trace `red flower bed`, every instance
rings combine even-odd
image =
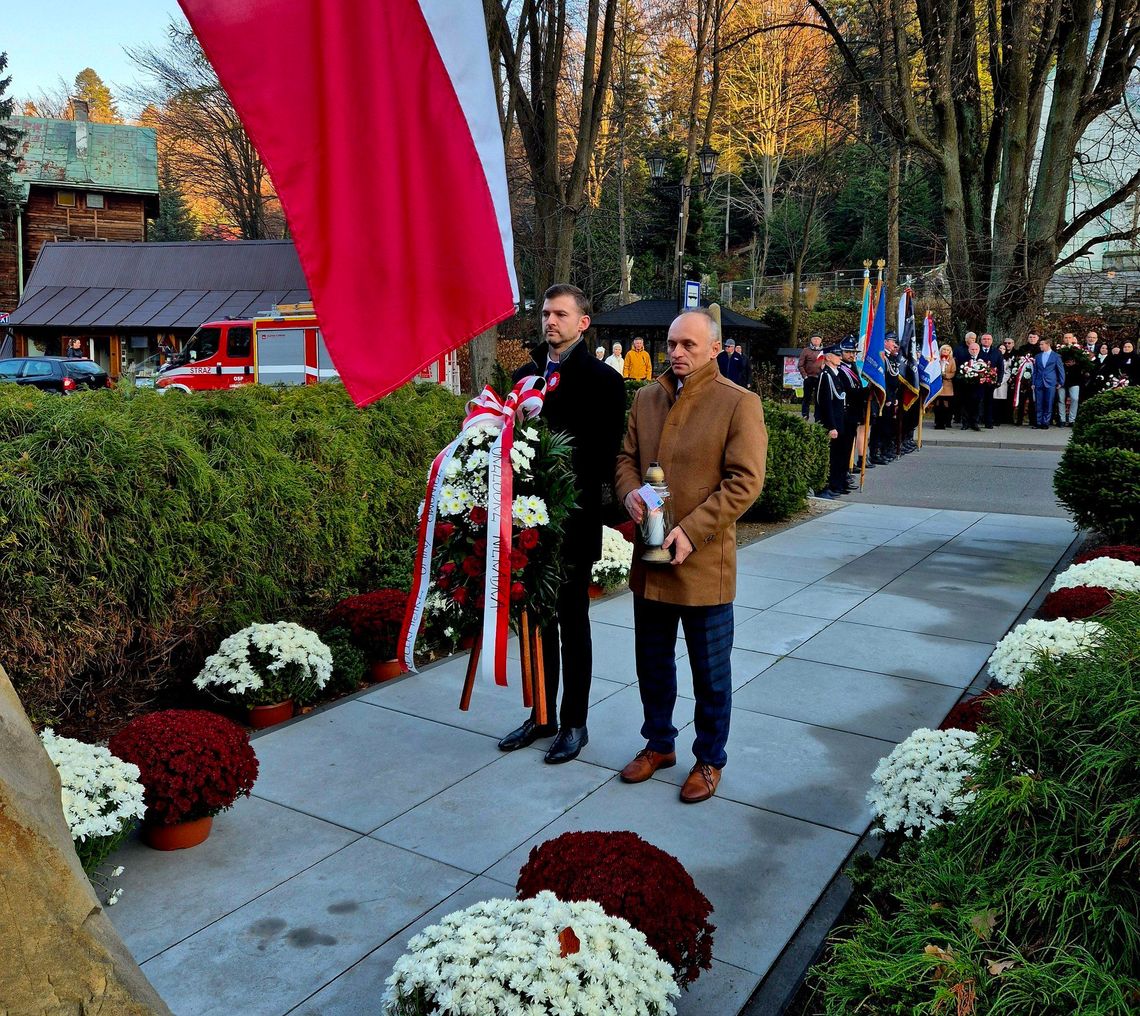
[[[383,589],[344,598],[331,610],[328,621],[328,628],[343,627],[351,632],[354,644],[374,660],[389,660],[396,657],[399,636],[407,604],[407,593],[394,589]],[[472,557],[472,567],[482,568]]]
[[[1043,602],[1038,612],[1040,619],[1053,620],[1060,618],[1075,620],[1087,618],[1102,611],[1112,602],[1113,593],[1104,587],[1094,586],[1082,586],[1061,589],[1050,593]]]
[[[166,825],[211,816],[231,807],[239,795],[248,796],[258,774],[258,762],[245,730],[227,718],[205,710],[166,710],[135,717],[110,740],[108,746],[112,754],[139,767],[147,809],[144,821]]]
[[[593,900],[611,916],[621,917],[645,934],[649,943],[672,968],[679,986],[696,980],[702,969],[710,969],[714,926],[707,921],[713,907],[677,859],[630,832],[567,832],[534,848],[519,874],[517,889],[519,899],[531,898],[547,889],[564,901]]]
[[[1000,688],[987,691],[957,704],[951,711],[940,726],[939,730],[948,730],[955,729],[973,732],[977,731],[979,724],[985,719],[986,704],[989,700],[1005,693],[1006,689]]]
[[[1074,558],[1074,563],[1083,563],[1097,558],[1106,557],[1126,561],[1140,565],[1140,546],[1132,545],[1109,545],[1101,548],[1083,553]]]

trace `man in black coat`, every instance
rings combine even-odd
[[[991,384],[980,385],[982,402],[982,420],[986,429],[994,429],[994,394],[996,386],[1000,385],[1004,376],[1005,362],[1000,350],[994,346],[992,333],[984,333],[981,338],[979,353],[979,358],[991,366],[996,370],[996,380]]]
[[[815,416],[817,422],[827,430],[830,441],[828,487],[817,493],[820,498],[833,499],[848,492],[847,478],[850,444],[847,440],[847,416],[846,409],[847,387],[839,371],[841,360],[841,347],[837,344],[824,348],[825,365],[819,376]]]
[[[721,374],[729,380],[742,387],[749,388],[751,377],[751,366],[750,361],[733,339],[725,339],[724,344],[724,350],[717,355],[717,364]]]
[[[581,337],[590,324],[590,304],[583,291],[573,286],[558,283],[546,291],[542,311],[545,342],[532,353],[533,362],[514,372],[514,382],[538,374],[559,380],[547,390],[541,415],[554,431],[566,433],[572,441],[572,464],[578,487],[577,504],[564,526],[562,579],[555,615],[541,621],[547,704],[552,713],[557,699],[561,663],[563,691],[558,724],[537,725],[533,715],[498,743],[504,752],[526,747],[538,739],[558,735],[544,757],[552,765],[573,760],[588,741],[587,716],[592,667],[592,650],[588,591],[593,564],[601,557],[603,502],[612,500],[617,454],[625,429],[625,394],[623,377],[594,356]]]

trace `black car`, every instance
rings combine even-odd
[[[112,387],[112,383],[106,371],[92,360],[50,356],[12,358],[0,360],[0,383],[7,382],[36,387],[42,390],[65,394],[84,389],[96,389]]]

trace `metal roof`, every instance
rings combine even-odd
[[[647,299],[634,302],[597,315],[592,318],[592,325],[603,328],[620,327],[643,328],[667,328],[678,314],[677,304],[675,300],[661,299],[657,300]],[[721,311],[722,327],[764,331],[770,330],[765,324],[723,307]]]
[[[296,303],[311,299],[292,241],[209,241],[177,243],[48,243],[43,247],[20,300],[7,325],[24,329],[104,330],[108,331],[192,329],[209,320],[224,317],[242,318],[267,311],[276,303]]]
[[[15,178],[22,200],[26,200],[31,184],[158,196],[157,141],[155,129],[128,125],[14,116],[8,123],[23,133],[16,150],[17,162]],[[86,150],[81,154],[82,145],[77,143],[78,131],[86,131]]]

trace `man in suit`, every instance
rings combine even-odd
[[[732,339],[725,339],[723,350],[716,357],[718,368],[723,376],[738,385],[745,388],[749,387],[751,371],[750,361]]]
[[[546,290],[542,311],[545,340],[532,354],[533,362],[515,371],[513,381],[541,373],[550,382],[541,413],[552,429],[569,435],[572,442],[572,466],[577,485],[577,505],[564,526],[563,574],[554,616],[541,619],[547,703],[552,712],[556,703],[561,663],[563,692],[558,723],[537,724],[533,715],[498,743],[501,750],[510,751],[529,746],[536,740],[557,735],[544,760],[553,764],[571,761],[588,742],[587,715],[592,669],[592,648],[589,618],[589,587],[592,565],[601,557],[603,501],[611,496],[615,464],[623,428],[625,407],[624,382],[615,370],[595,358],[581,337],[590,324],[590,304],[584,293],[574,285],[558,284]]]
[[[977,381],[968,379],[963,368],[969,365],[977,365],[983,363],[981,356],[981,348],[975,340],[968,344],[965,360],[959,363],[957,377],[955,384],[955,392],[962,390],[961,403],[961,429],[979,431],[983,397],[982,390],[984,386]]]
[[[833,499],[848,493],[847,475],[850,446],[847,442],[847,403],[848,391],[846,381],[839,371],[842,360],[840,344],[835,344],[824,348],[824,367],[820,374],[815,413],[816,421],[827,430],[830,442],[828,486],[817,494],[820,498]]]
[[[996,373],[996,380],[991,384],[981,384],[981,413],[982,421],[986,429],[994,429],[994,394],[996,386],[1001,384],[1004,376],[1005,366],[1004,360],[1000,350],[993,345],[993,336],[989,333],[984,333],[981,338],[979,354],[980,359],[995,369]]]
[[[641,733],[648,743],[620,773],[626,783],[640,783],[676,763],[673,711],[677,695],[675,648],[678,624],[683,626],[696,696],[694,764],[681,790],[681,800],[688,804],[706,800],[715,794],[726,759],[732,694],[730,661],[736,576],[736,521],[759,495],[764,479],[767,437],[760,397],[725,379],[709,359],[719,327],[712,316],[701,309],[682,312],[668,330],[669,370],[636,393],[617,465],[617,492],[635,523],[644,520],[646,507],[639,490],[650,462],[659,462],[669,486],[675,522],[663,545],[674,554],[670,564],[647,564],[641,560],[640,536],[629,581],[634,594],[635,656],[644,717]]]
[[[1065,386],[1065,372],[1059,355],[1052,351],[1050,339],[1042,338],[1039,343],[1040,352],[1034,357],[1032,377],[1036,409],[1037,429],[1049,429],[1053,414],[1053,410],[1058,391]]]
[[[953,358],[959,367],[970,358],[969,349],[970,343],[977,343],[977,334],[972,331],[967,331],[962,340],[953,350]],[[960,424],[964,423],[965,411],[965,401],[964,394],[956,385],[954,393],[954,414]]]

